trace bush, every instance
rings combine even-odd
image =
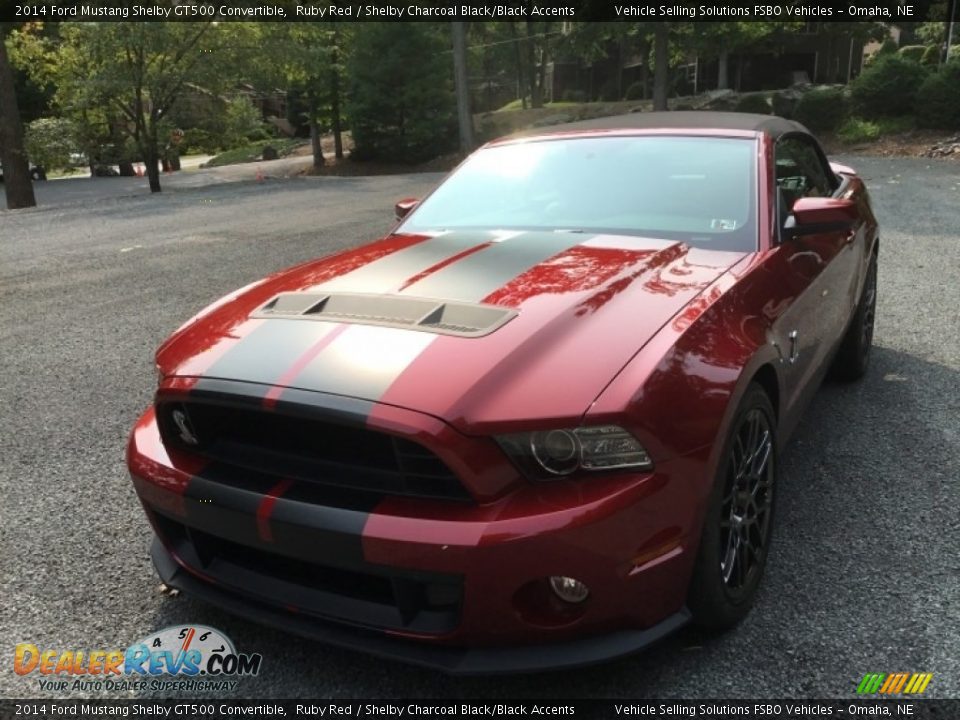
[[[939,47],[935,45],[931,45],[926,47],[923,55],[920,61],[922,65],[931,66],[935,66],[939,64],[941,52]]]
[[[846,143],[854,144],[871,141],[877,139],[881,134],[880,126],[876,123],[858,118],[848,118],[840,127],[837,132],[838,138]]]
[[[194,154],[216,154],[221,148],[221,135],[209,132],[199,128],[188,128],[184,130],[184,135],[179,147],[179,151],[181,155]]]
[[[794,118],[797,106],[800,98],[798,94],[795,90],[788,90],[774,93],[771,98],[773,114],[789,119]]]
[[[851,98],[855,109],[867,117],[906,114],[912,111],[917,91],[927,74],[928,69],[918,63],[904,58],[898,55],[886,55],[864,70],[862,74],[851,83]]]
[[[71,154],[77,152],[79,145],[75,139],[74,127],[68,120],[57,118],[40,118],[32,122],[26,127],[25,142],[28,156],[31,163],[49,170],[65,169],[71,166]]]
[[[899,56],[905,59],[920,63],[927,49],[927,47],[923,45],[910,45],[899,48],[898,53]]]
[[[915,110],[918,123],[924,127],[952,130],[960,129],[960,60],[952,60],[942,66],[923,81],[916,95]]]
[[[746,113],[771,114],[772,108],[766,97],[762,94],[749,94],[740,98],[735,107],[736,112]]]
[[[618,101],[620,98],[618,94],[618,81],[614,78],[609,78],[600,85],[598,92],[598,99],[601,101],[605,101],[609,102],[614,101]]]
[[[644,98],[644,86],[642,82],[636,81],[628,86],[625,93],[625,100],[639,100]]]
[[[352,154],[354,158],[417,163],[443,154],[457,147],[457,135],[451,77],[448,66],[446,29],[420,22],[392,22],[388,23],[366,23],[357,28],[347,73],[350,83],[347,107],[355,148]]]
[[[561,101],[565,102],[580,103],[586,102],[587,100],[586,92],[582,90],[567,89],[562,92],[561,97]]]
[[[804,94],[797,104],[794,119],[801,123],[811,130],[817,132],[826,132],[835,130],[847,116],[847,100],[841,88],[817,88]]]

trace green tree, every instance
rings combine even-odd
[[[238,63],[231,53],[229,27],[242,23],[228,23],[218,26],[211,22],[125,22],[121,23],[65,23],[61,28],[60,43],[46,48],[46,63],[43,71],[56,88],[56,102],[69,117],[83,117],[89,129],[96,127],[100,136],[110,136],[115,146],[122,144],[125,136],[130,138],[145,163],[151,192],[161,191],[158,163],[172,126],[168,116],[187,91],[195,87],[217,95],[234,80]]]
[[[348,111],[357,157],[373,158],[406,162],[418,162],[448,151],[455,147],[457,138],[452,87],[452,56],[450,52],[450,36],[447,24],[413,23],[366,23],[357,27],[351,56],[347,65],[350,84]]]

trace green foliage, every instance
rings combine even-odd
[[[860,118],[850,117],[842,124],[837,131],[838,138],[845,143],[852,144],[867,142],[877,139],[881,133],[879,125],[875,122],[864,120]]]
[[[226,105],[223,147],[234,147],[250,141],[269,139],[269,135],[266,131],[259,111],[253,104],[248,97],[242,95],[228,101]]]
[[[776,92],[771,96],[771,101],[773,114],[788,119],[794,118],[799,99],[796,92],[792,90]]]
[[[925,50],[920,60],[921,64],[928,66],[935,66],[939,64],[941,51],[939,47],[935,45],[930,45],[925,47]]]
[[[898,46],[895,40],[888,37],[883,42],[877,53],[879,56],[894,54],[898,51]]]
[[[927,49],[927,47],[923,45],[907,45],[899,48],[898,55],[908,60],[919,63],[922,59]]]
[[[355,145],[353,156],[358,159],[374,159],[412,163],[423,161],[452,150],[457,142],[450,62],[444,26],[437,28],[425,23],[367,23],[357,28],[353,52],[347,66],[350,84],[347,108]]]
[[[568,89],[563,91],[561,98],[562,102],[579,103],[587,102],[587,96],[585,91],[579,90]]]
[[[186,128],[184,131],[184,136],[178,148],[181,155],[196,154],[216,154],[222,147],[222,136],[200,128]]]
[[[610,102],[620,100],[618,89],[618,81],[614,78],[608,78],[600,85],[597,98],[599,101]]]
[[[74,137],[74,128],[68,120],[57,118],[43,118],[32,121],[26,128],[25,139],[26,148],[31,163],[45,168],[49,171],[69,168],[72,165],[70,155],[78,151],[78,145]]]
[[[900,117],[884,117],[873,120],[867,120],[857,117],[851,117],[844,121],[837,132],[837,137],[845,143],[854,144],[872,141],[884,136],[907,132],[915,128],[915,122],[913,118],[908,116]]]
[[[960,130],[960,60],[954,59],[940,67],[923,81],[916,95],[915,113],[919,124],[925,127],[952,130]]]
[[[217,155],[206,163],[206,167],[212,167],[251,162],[261,160],[264,148],[269,146],[275,149],[280,157],[288,156],[296,149],[304,145],[304,141],[297,139],[283,139],[277,138],[248,143],[242,146],[230,149]]]
[[[851,97],[855,110],[867,117],[907,114],[912,110],[917,91],[928,71],[923,65],[895,54],[888,54],[880,58],[850,84]]]
[[[740,98],[735,107],[736,112],[746,113],[771,114],[772,107],[764,94],[747,94]]]
[[[798,102],[795,110],[794,119],[801,123],[814,132],[828,132],[837,128],[844,121],[848,111],[846,98],[841,88],[828,87],[830,88],[818,88],[805,93]]]
[[[639,100],[644,98],[644,87],[642,82],[637,81],[630,84],[625,91],[625,100]]]

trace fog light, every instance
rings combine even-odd
[[[551,576],[549,579],[550,586],[554,593],[562,600],[569,603],[580,603],[586,600],[589,594],[587,586],[581,582],[573,578],[564,576]]]

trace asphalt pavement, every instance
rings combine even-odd
[[[53,180],[41,190],[39,209],[0,213],[0,599],[0,697],[61,697],[12,672],[13,646],[22,641],[60,650],[123,648],[154,630],[181,623],[201,623],[225,630],[240,651],[264,654],[262,673],[241,683],[237,697],[465,697],[802,698],[850,696],[865,672],[933,672],[929,697],[960,697],[960,265],[960,162],[854,157],[840,159],[863,171],[882,227],[876,346],[869,375],[857,385],[826,384],[818,393],[783,458],[778,513],[770,564],[755,609],[737,629],[716,638],[688,629],[643,654],[595,668],[532,676],[461,680],[328,647],[242,620],[188,597],[161,595],[147,552],[151,534],[127,476],[123,456],[127,434],[154,391],[152,352],[168,333],[210,301],[269,272],[370,239],[390,228],[394,200],[421,195],[440,178],[436,174],[372,178],[255,178],[256,165],[222,170],[223,178],[200,170],[169,181],[163,194],[148,195],[140,179]]]

